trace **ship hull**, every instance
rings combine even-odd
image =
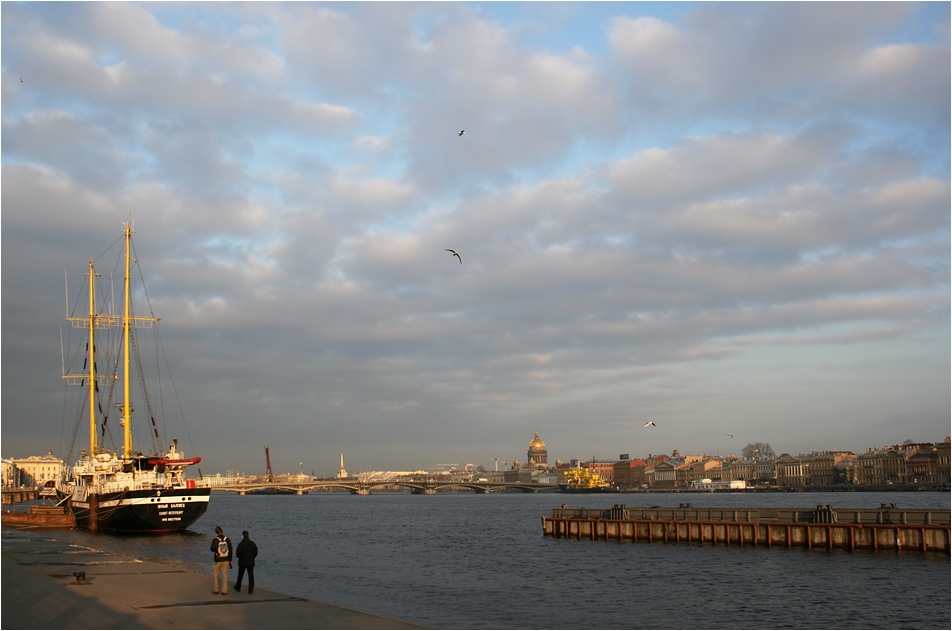
[[[73,494],[70,503],[78,527],[93,530],[128,533],[167,533],[186,529],[204,514],[207,509],[210,496],[210,488],[193,488],[191,489],[134,490],[104,493]]]
[[[565,484],[560,484],[558,485],[560,492],[565,493],[585,494],[614,492],[610,487],[596,487],[592,488],[582,487],[575,487]]]

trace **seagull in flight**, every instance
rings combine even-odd
[[[733,438],[733,434],[731,433],[726,433],[725,435],[731,438]]]
[[[646,428],[650,426],[655,427],[656,427],[656,425],[653,421],[649,421],[644,424],[645,429]]]
[[[462,130],[458,132],[458,136],[462,136],[466,134],[465,130]]]
[[[454,250],[450,249],[445,249],[445,251],[447,251],[451,252],[454,256],[458,258],[460,262],[460,264],[462,264],[462,260],[460,255]]]

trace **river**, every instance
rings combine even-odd
[[[259,587],[438,628],[495,629],[783,629],[950,629],[950,556],[946,553],[846,551],[769,549],[705,544],[580,541],[543,537],[540,518],[564,503],[574,507],[675,506],[687,500],[697,507],[810,507],[829,503],[838,509],[877,507],[888,501],[904,508],[950,509],[949,492],[870,493],[648,494],[579,495],[442,492],[431,496],[391,493],[357,496],[341,493],[313,493],[302,496],[213,494],[208,512],[185,533],[162,536],[122,536],[69,530],[52,535],[82,545],[167,563],[211,575],[212,557],[209,547],[215,525],[220,525],[236,544],[247,529],[260,550],[255,575]]]

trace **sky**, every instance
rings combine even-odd
[[[729,455],[756,441],[791,454],[943,440],[950,430],[950,4],[946,3],[2,3],[2,456],[68,452],[76,391],[64,385],[61,338],[75,343],[64,320],[91,261],[110,248],[131,219],[137,258],[172,376],[162,390],[180,419],[159,422],[209,472],[263,472],[266,444],[275,470],[334,475],[342,452],[348,471],[421,469],[441,464],[525,461],[529,442],[538,430],[552,461],[666,453]]]

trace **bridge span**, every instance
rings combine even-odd
[[[299,495],[316,490],[326,491],[345,490],[355,495],[369,495],[374,490],[388,488],[395,489],[408,489],[414,494],[434,494],[439,491],[453,489],[466,489],[483,494],[494,492],[517,491],[527,493],[549,492],[558,491],[558,486],[554,484],[528,483],[522,482],[440,481],[417,479],[376,480],[371,481],[355,479],[304,479],[264,481],[235,478],[207,484],[213,491],[222,491],[235,492],[241,495],[258,492],[294,493]]]

